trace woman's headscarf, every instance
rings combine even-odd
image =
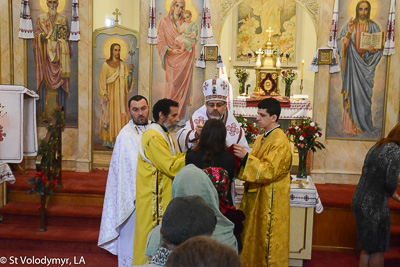
[[[219,200],[217,191],[207,175],[203,171],[192,164],[189,164],[182,169],[175,177],[172,185],[171,198],[179,197],[197,195],[201,196],[210,206],[214,211],[217,218],[217,223],[216,228],[212,236],[214,239],[233,248],[237,251],[237,242],[233,232],[234,224],[225,217],[219,210]]]

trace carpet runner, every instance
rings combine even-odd
[[[72,266],[83,265],[82,259],[86,266],[110,267],[117,266],[117,257],[97,246],[97,240],[99,232],[104,194],[107,176],[107,171],[101,170],[95,170],[89,173],[63,172],[63,188],[58,190],[51,198],[47,208],[47,232],[39,232],[40,224],[39,196],[27,194],[30,186],[26,183],[26,179],[34,176],[35,171],[31,170],[24,176],[15,173],[16,183],[12,185],[7,184],[8,194],[8,202],[6,206],[0,209],[2,220],[0,227],[0,262],[4,256],[8,263],[2,266],[12,265],[12,261],[18,261],[18,266],[61,266],[61,264],[32,264],[41,260],[68,260]],[[325,208],[350,209],[351,199],[355,189],[355,185],[317,184],[318,193]],[[340,251],[321,251],[314,249],[312,253],[312,259],[303,263],[307,267],[326,266],[358,266],[358,251],[346,252]],[[392,222],[391,233],[391,251],[385,254],[385,266],[400,266],[400,222]],[[390,209],[395,212],[400,212],[400,204],[390,200]],[[316,218],[316,214],[313,221],[316,228]]]

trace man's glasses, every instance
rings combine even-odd
[[[214,107],[220,108],[226,105],[226,103],[207,103],[206,105],[211,108],[216,108]]]

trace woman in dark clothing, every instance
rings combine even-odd
[[[390,196],[400,203],[400,196],[396,193],[400,169],[400,122],[390,132],[387,137],[377,142],[369,151],[365,159],[361,177],[354,194],[352,201],[352,210],[356,221],[358,242],[361,251],[360,260],[360,266],[383,266],[384,260],[384,252],[389,252],[390,230],[390,213],[388,203]]]
[[[204,125],[198,143],[191,149],[187,151],[186,158],[186,165],[192,164],[201,169],[206,169],[210,167],[217,167],[225,169],[229,175],[228,187],[230,190],[230,184],[234,176],[235,166],[233,155],[229,153],[226,144],[226,130],[225,126],[221,120],[213,119],[208,119]],[[230,206],[233,206],[233,201],[229,190],[227,193]],[[206,174],[210,174],[209,170]]]
[[[228,149],[226,145],[226,136],[227,132],[224,124],[221,120],[215,119],[208,119],[204,125],[198,142],[193,148],[187,151],[186,158],[186,165],[193,164],[197,167],[204,170],[214,185],[218,193],[220,210],[225,216],[235,224],[234,233],[237,239],[239,252],[241,249],[241,244],[240,235],[243,230],[243,225],[244,215],[242,211],[235,209],[234,203],[231,192],[231,185],[235,172],[235,165],[234,156],[228,152]]]

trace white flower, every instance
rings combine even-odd
[[[299,130],[299,127],[297,126],[295,126],[295,130]]]
[[[311,127],[314,127],[315,125],[314,121],[313,123],[312,121],[310,124]]]
[[[303,135],[302,137],[301,135],[299,138],[300,141],[303,141],[304,139]]]
[[[318,133],[315,133],[315,136],[316,138],[319,137]]]
[[[241,128],[243,124],[241,123],[239,123],[239,125]]]

